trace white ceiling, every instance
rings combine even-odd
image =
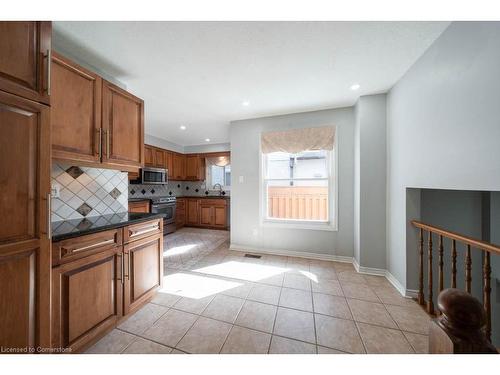
[[[210,138],[212,143],[229,142],[229,122],[233,120],[353,105],[359,95],[387,92],[449,24],[446,22],[54,22],[54,43],[56,47],[84,61],[124,83],[130,91],[145,100],[145,119],[146,133],[185,146],[205,143],[205,138]],[[359,83],[362,87],[357,91],[350,91],[352,83]],[[250,106],[243,106],[242,101],[250,101]],[[184,131],[179,129],[180,124],[188,128]]]

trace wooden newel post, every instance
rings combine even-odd
[[[465,292],[457,289],[450,288],[442,291],[438,297],[438,307],[442,314],[437,318],[432,320],[430,324],[429,337],[429,353],[447,354],[486,353],[497,353],[496,349],[492,345],[488,340],[485,334],[484,330],[486,323],[486,315],[483,306],[476,298]]]

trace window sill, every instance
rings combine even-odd
[[[329,222],[318,222],[298,221],[282,220],[264,219],[261,224],[264,227],[274,228],[297,229],[311,230],[330,231],[338,231],[338,229],[333,223]]]

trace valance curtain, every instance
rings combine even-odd
[[[309,150],[333,150],[335,135],[335,126],[325,126],[327,127],[308,128],[280,131],[264,132],[261,136],[261,149],[264,154],[275,152],[297,153]]]
[[[206,158],[206,164],[209,166],[213,165],[217,166],[222,167],[226,166],[230,164],[230,157],[228,156],[221,156],[217,157],[210,157]]]

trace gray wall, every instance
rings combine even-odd
[[[388,95],[387,116],[388,125],[387,194],[387,268],[405,287],[407,282],[406,263],[406,187],[471,190],[500,190],[500,148],[497,143],[500,138],[500,49],[500,22],[453,22],[392,89]]]
[[[225,143],[213,144],[207,143],[209,144],[198,145],[184,146],[184,152],[187,153],[202,153],[213,152],[230,151],[230,143]]]
[[[355,115],[355,165],[354,188],[355,193],[354,202],[354,240],[355,256],[360,266],[381,269],[385,269],[386,265],[386,162],[386,94],[361,96],[356,104]]]
[[[155,146],[161,148],[167,149],[173,151],[184,153],[184,147],[175,143],[147,134],[145,134],[145,143],[149,145]]]
[[[232,160],[231,221],[231,243],[234,244],[264,249],[287,250],[334,255],[353,256],[353,201],[354,111],[352,107],[319,111],[231,122],[230,130],[231,156]],[[260,222],[260,200],[259,195],[260,175],[260,134],[264,131],[324,126],[333,125],[337,126],[338,146],[339,208],[338,231],[326,231],[261,227]],[[243,183],[239,183],[239,176],[243,176]]]

